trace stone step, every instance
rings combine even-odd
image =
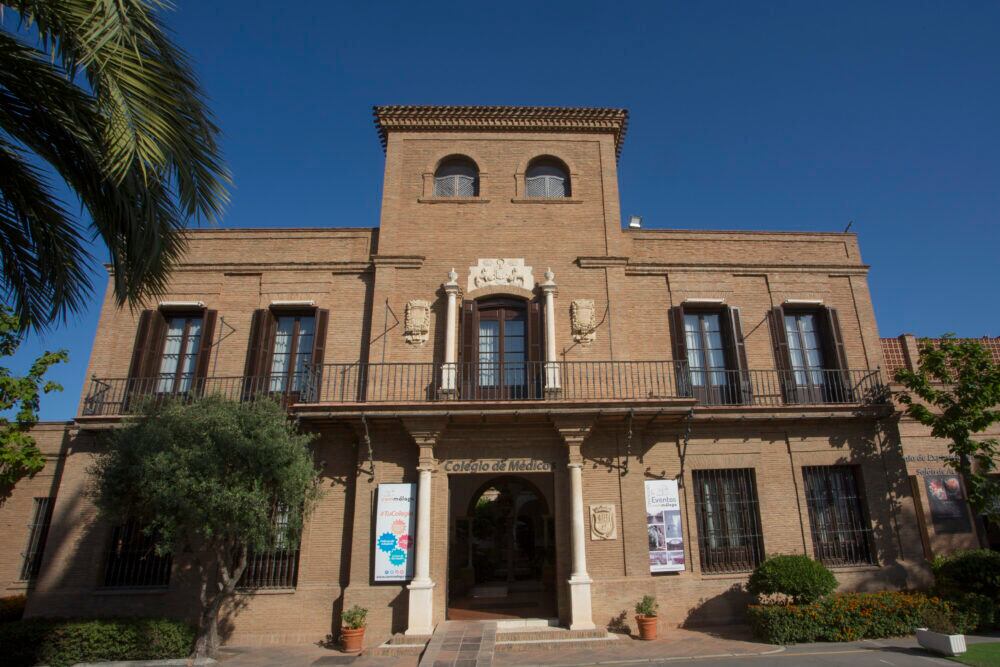
[[[577,639],[598,639],[607,638],[609,633],[605,629],[582,630],[569,630],[562,628],[527,628],[519,630],[498,631],[496,636],[497,642],[508,641],[551,641],[555,640],[562,641]]]
[[[378,646],[365,649],[362,655],[376,657],[392,657],[414,655],[421,655],[432,637],[428,635],[406,635],[402,633],[396,633],[389,640]]]
[[[617,635],[604,632],[604,636],[594,637],[552,636],[542,639],[516,640],[503,640],[498,636],[495,648],[495,652],[513,652],[535,650],[595,649],[600,649],[613,647],[620,640]]]

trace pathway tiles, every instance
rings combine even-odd
[[[496,639],[496,622],[448,621],[438,625],[419,663],[420,667],[488,667],[492,665]]]

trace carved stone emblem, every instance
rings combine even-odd
[[[427,342],[429,336],[430,316],[430,303],[425,300],[416,299],[407,302],[404,315],[404,338],[407,343],[414,345],[422,345]]]
[[[503,286],[513,286],[531,290],[534,286],[534,279],[531,266],[524,266],[524,260],[519,258],[508,258],[484,259],[480,258],[476,266],[470,268],[468,283],[468,292],[483,287],[498,285]]]
[[[586,345],[591,343],[595,340],[596,320],[596,315],[594,301],[591,299],[577,299],[572,302],[571,307],[571,323],[573,338],[575,342]]]
[[[599,504],[597,505],[590,505],[590,510],[591,540],[610,540],[617,539],[615,508],[614,504]]]

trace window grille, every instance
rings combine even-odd
[[[248,564],[238,584],[239,588],[254,589],[296,588],[299,560],[299,550],[287,542],[288,511],[280,507],[275,513],[275,548],[257,553],[248,553]]]
[[[29,536],[27,545],[23,555],[20,579],[24,581],[32,581],[37,578],[40,570],[47,535],[51,522],[53,499],[46,497],[42,498],[34,498],[34,508],[32,521],[29,525]]]
[[[464,159],[453,159],[442,163],[435,174],[435,185],[434,196],[439,197],[478,197],[478,171],[476,167],[471,161]]]
[[[705,573],[726,573],[752,571],[763,558],[763,542],[759,512],[759,506],[753,469],[720,469],[716,470],[694,470],[693,475],[701,568]]]
[[[170,554],[161,556],[155,552],[155,536],[147,535],[136,521],[130,520],[113,528],[105,568],[104,587],[155,587],[168,586],[172,561]]]
[[[815,557],[826,565],[839,566],[873,564],[871,543],[872,533],[865,506],[859,472],[856,466],[811,466],[803,468],[803,472]]]
[[[526,196],[530,198],[562,198],[570,196],[569,179],[568,174],[562,166],[554,162],[544,160],[533,164],[528,169],[525,180]]]

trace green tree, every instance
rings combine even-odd
[[[186,55],[169,41],[157,13],[169,4],[164,0],[14,0],[0,2],[0,246],[0,285],[8,295],[22,327],[43,327],[81,308],[90,292],[88,238],[99,237],[109,250],[115,296],[120,304],[134,304],[147,295],[160,293],[184,245],[183,229],[189,220],[217,220],[228,200],[228,176],[217,140],[218,134]],[[70,188],[90,219],[71,214],[53,193],[48,177],[50,170]]]
[[[41,394],[62,390],[62,385],[44,378],[50,367],[68,360],[68,354],[64,349],[56,352],[46,352],[35,359],[26,375],[22,377],[14,376],[9,369],[0,366],[0,490],[7,491],[21,478],[39,472],[44,466],[44,458],[30,432],[37,423]],[[22,341],[22,333],[18,320],[6,306],[0,306],[0,358],[12,357]],[[13,420],[5,416],[13,413]]]
[[[947,463],[961,475],[967,489],[971,506],[978,512],[997,517],[1000,506],[1000,487],[994,475],[997,466],[998,442],[996,438],[980,437],[990,426],[1000,421],[1000,367],[993,360],[989,351],[977,341],[970,339],[957,339],[951,334],[947,334],[938,341],[922,341],[920,345],[920,362],[917,371],[902,369],[897,372],[895,379],[907,389],[898,396],[908,415],[930,429],[932,435],[947,441],[950,455]]]
[[[300,433],[277,402],[265,399],[243,404],[219,397],[208,397],[195,401],[148,402],[139,416],[109,436],[107,448],[93,466],[95,501],[103,516],[113,522],[134,519],[154,539],[159,553],[193,552],[199,574],[201,607],[196,656],[215,655],[219,645],[218,619],[221,606],[232,596],[246,568],[250,553],[298,543],[303,521],[318,496],[318,475],[309,446],[312,436]]]

